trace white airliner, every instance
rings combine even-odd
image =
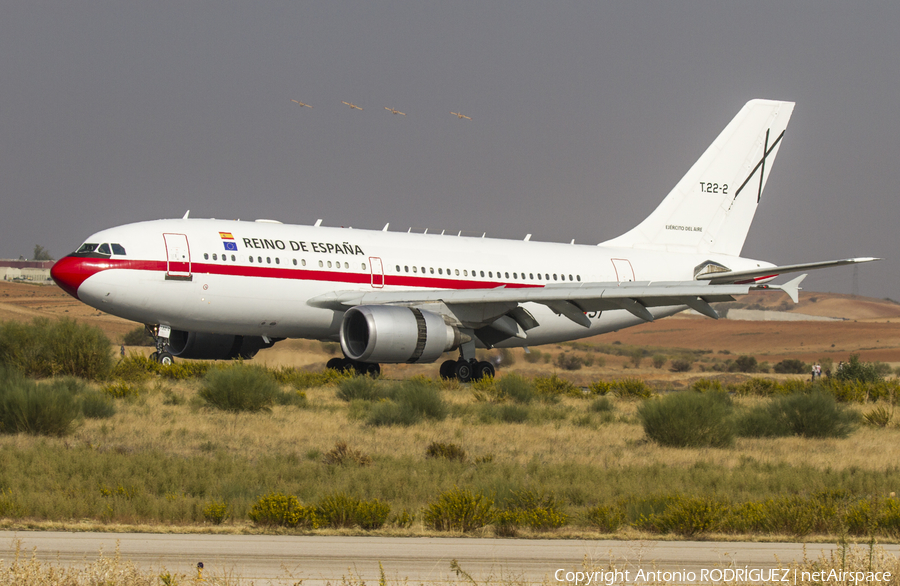
[[[57,262],[50,273],[59,286],[82,302],[113,315],[145,324],[157,340],[157,360],[168,364],[174,357],[220,359],[251,356],[285,337],[340,341],[345,358],[332,360],[328,366],[377,374],[381,363],[429,363],[458,348],[460,359],[444,361],[440,374],[466,381],[493,374],[493,365],[475,360],[476,347],[516,347],[554,343],[597,335],[669,316],[689,308],[716,319],[711,302],[726,301],[760,288],[784,290],[796,303],[802,275],[783,285],[762,285],[781,274],[876,260],[859,258],[781,266],[739,256],[795,104],[755,99],[747,103],[653,213],[629,232],[597,245],[565,244],[465,237],[460,235],[403,233],[352,229],[293,225],[267,220],[253,222],[187,218],[141,222],[104,230],[91,236],[78,250]]]

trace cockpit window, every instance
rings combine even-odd
[[[115,243],[111,243],[112,252],[113,254],[118,255],[126,255],[126,251],[125,251],[124,247],[119,244]]]
[[[97,252],[101,254],[110,255],[111,253],[110,249],[109,244],[103,243],[105,244],[101,244],[97,250]]]
[[[99,244],[93,243],[84,243],[75,253],[90,253],[95,251],[98,245]]]

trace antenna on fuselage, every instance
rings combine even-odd
[[[314,227],[320,227],[323,221],[322,219],[317,219],[317,220],[314,225]]]
[[[182,219],[187,219],[189,218],[190,210],[187,210],[185,214]]]
[[[382,230],[383,231],[385,232],[389,230],[388,229],[390,224],[388,221],[388,224],[387,222]]]

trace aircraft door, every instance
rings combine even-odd
[[[190,252],[187,236],[182,234],[163,233],[165,243],[167,259],[167,265],[166,280],[192,280]]]
[[[629,282],[636,281],[632,265],[629,260],[625,259],[610,259],[613,265],[616,273],[618,282]]]
[[[369,261],[371,273],[371,286],[374,288],[384,288],[384,276],[382,260],[378,257],[369,257]]]

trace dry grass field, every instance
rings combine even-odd
[[[450,415],[409,426],[377,426],[366,422],[371,403],[340,401],[333,385],[308,388],[304,405],[274,406],[270,412],[231,414],[204,407],[198,396],[201,381],[154,377],[138,385],[135,397],[116,400],[116,414],[109,419],[85,419],[71,435],[59,438],[0,435],[0,527],[138,527],[151,530],[258,531],[246,514],[260,494],[280,490],[313,504],[327,494],[344,493],[389,501],[395,513],[405,509],[419,516],[412,527],[390,526],[391,534],[431,534],[421,519],[421,509],[443,491],[467,486],[502,500],[523,488],[557,495],[574,521],[555,536],[603,536],[585,522],[584,512],[597,504],[695,494],[730,502],[757,502],[789,495],[846,494],[855,499],[887,499],[900,490],[900,427],[858,426],[846,439],[739,438],[728,448],[668,448],[649,442],[636,415],[639,401],[614,397],[603,414],[591,404],[595,397],[566,396],[557,402],[532,402],[520,424],[496,420],[471,386],[445,382],[440,393]],[[497,374],[515,372],[529,378],[556,374],[582,387],[601,380],[644,379],[657,391],[685,388],[702,378],[716,378],[724,384],[739,384],[753,375],[713,371],[715,366],[744,354],[771,365],[785,358],[840,361],[859,353],[863,360],[900,365],[900,307],[892,302],[812,294],[795,309],[802,314],[817,311],[844,320],[823,322],[755,322],[676,317],[571,344],[537,348],[543,358],[530,363],[521,349],[511,351],[513,362]],[[65,316],[102,328],[116,345],[136,325],[88,308],[52,286],[1,283],[0,321]],[[293,339],[261,352],[250,364],[321,371],[337,345]],[[341,442],[371,457],[372,466],[328,466],[322,457]],[[437,378],[437,365],[386,365],[384,372],[387,379]],[[456,444],[467,452],[465,462],[440,461],[425,455],[431,442]],[[224,525],[212,527],[204,521],[203,507],[218,501],[228,502],[232,512]],[[577,354],[593,364],[569,372],[555,365],[561,353]],[[671,372],[669,365],[677,356],[690,356],[694,366],[688,372]],[[781,299],[741,299],[744,306],[780,305]],[[765,399],[746,397],[736,399],[740,409],[750,409]],[[805,375],[765,375],[776,380],[803,379]],[[619,536],[649,536],[625,526]],[[869,404],[848,406],[862,415],[874,407]],[[664,356],[667,362],[657,369],[652,356]],[[647,356],[635,360],[634,349],[646,349]],[[135,347],[127,352],[148,354],[151,349]],[[766,538],[791,539],[797,536],[774,534]]]

